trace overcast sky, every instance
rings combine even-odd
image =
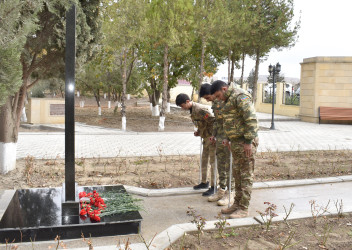
[[[260,64],[259,75],[268,75],[267,69],[270,63],[275,65],[278,61],[282,66],[282,73],[287,77],[300,77],[300,63],[306,58],[320,56],[352,56],[352,34],[351,30],[352,18],[352,0],[294,0],[295,18],[299,17],[301,10],[301,27],[298,33],[299,36],[298,41],[294,47],[290,49],[285,49],[281,51],[272,50],[269,54],[268,59]],[[246,78],[255,65],[253,60],[246,58],[245,65],[245,76]],[[216,76],[227,76],[227,63],[220,66]],[[240,70],[235,69],[235,76],[240,77]]]

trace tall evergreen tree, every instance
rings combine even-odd
[[[160,114],[159,131],[164,131],[164,126],[165,116],[167,108],[168,84],[169,60],[169,51],[170,49],[179,45],[181,41],[186,40],[189,34],[192,13],[192,0],[153,0],[150,4],[150,8],[148,12],[148,22],[150,25],[148,30],[149,36],[151,40],[156,40],[158,46],[162,47],[163,61],[159,63],[163,64],[163,73],[162,77],[163,81],[162,100],[162,105]]]
[[[199,52],[200,50],[199,73],[199,77],[197,89],[199,90],[202,84],[204,76],[204,64],[206,48],[211,38],[209,37],[214,34],[215,22],[214,23],[215,18],[213,14],[216,1],[212,0],[195,0],[194,3],[194,31],[195,39],[200,41],[196,43],[200,46]],[[200,98],[198,94],[198,103]]]
[[[293,0],[246,0],[246,4],[244,5],[246,16],[245,20],[250,24],[250,34],[251,34],[249,42],[254,51],[255,67],[255,79],[252,93],[254,102],[256,102],[257,86],[259,68],[260,60],[272,49],[277,49],[279,50],[286,47],[290,47],[294,45],[296,41],[296,36],[300,25],[300,21],[296,22],[292,28],[291,22],[294,16],[294,4]]]
[[[6,0],[7,1],[0,1],[0,49],[1,53],[0,62],[0,107],[7,101],[8,97],[14,95],[21,85],[21,69],[20,56],[27,37],[33,35],[37,27],[37,18],[36,14],[42,9],[42,0],[32,1],[32,2],[17,0],[10,1]]]
[[[65,31],[65,14],[74,2],[77,7],[77,41],[76,45],[77,51],[77,64],[81,65],[92,56],[96,37],[99,37],[99,19],[94,19],[99,17],[99,1],[93,0],[88,2],[83,0],[78,1],[62,0],[55,0],[49,1],[45,0],[29,1],[20,0],[18,1],[1,1],[1,12],[6,4],[9,4],[9,10],[16,8],[17,12],[12,15],[8,15],[9,19],[5,23],[13,23],[17,27],[32,27],[30,32],[16,32],[12,33],[12,37],[21,40],[18,46],[20,50],[19,62],[21,67],[20,77],[21,81],[19,89],[9,91],[4,104],[0,110],[0,144],[4,146],[0,151],[0,155],[5,154],[15,156],[17,139],[21,113],[23,108],[27,90],[37,83],[40,79],[49,78],[58,75],[63,75],[64,67]],[[11,157],[7,156],[8,163],[0,162],[5,165],[0,167],[5,172],[15,167],[15,157]],[[1,22],[1,33],[9,34],[5,39],[10,39],[11,35]],[[18,76],[13,83],[7,82],[6,85],[18,85]],[[81,6],[82,1],[85,5],[85,10]]]
[[[15,98],[16,94],[21,86],[22,81],[21,53],[27,37],[33,35],[38,26],[37,23],[37,13],[42,9],[42,1],[40,0],[31,2],[18,0],[12,0],[10,1],[0,1],[0,78],[0,172],[5,173],[15,168],[16,160],[16,145],[18,132],[16,120],[17,116],[17,109],[22,111],[22,107],[18,107],[18,98]]]
[[[278,82],[283,83],[287,82],[285,80],[285,76],[283,74],[279,73],[277,74],[275,74],[275,83]],[[267,79],[267,83],[272,84],[273,82],[273,75],[271,74],[272,75],[268,75]]]
[[[121,100],[122,106],[121,110],[122,122],[122,127],[124,131],[126,128],[126,106],[125,104],[127,92],[127,85],[137,60],[137,47],[142,41],[145,28],[145,12],[147,8],[148,1],[144,0],[131,0],[111,1],[105,1],[106,9],[105,8],[106,19],[104,23],[104,31],[106,35],[106,41],[105,46],[107,46],[114,51],[116,58],[116,64],[121,65],[122,87],[122,95]]]

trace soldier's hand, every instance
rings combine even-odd
[[[229,145],[229,141],[226,139],[225,138],[222,142],[222,143],[224,146],[228,146]]]
[[[194,136],[199,136],[199,132],[197,131],[195,131],[194,134]]]
[[[227,147],[229,147],[227,148],[231,151],[230,141],[226,139],[225,138],[222,142],[223,145]]]
[[[252,144],[243,144],[244,146],[244,150],[246,157],[247,157],[249,158],[252,154]]]
[[[212,136],[210,138],[211,144],[213,144],[213,146],[216,142],[216,137]]]

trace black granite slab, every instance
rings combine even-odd
[[[66,13],[66,37],[65,60],[65,184],[66,188],[65,197],[65,201],[75,201],[75,108],[74,110],[75,101],[74,97],[75,93],[75,76],[76,42],[76,6],[73,4],[70,9]]]
[[[62,188],[42,188],[40,189],[25,189],[17,190],[11,201],[0,222],[0,242],[14,242],[53,240],[58,235],[63,239],[67,239],[80,238],[83,232],[85,237],[93,237],[117,235],[134,234],[139,233],[142,218],[138,211],[101,217],[101,222],[93,222],[88,218],[84,220],[79,216],[79,202],[65,202]],[[78,192],[84,191],[88,193],[94,190],[101,193],[109,191],[114,192],[126,192],[123,186],[100,186],[98,187],[79,187]]]

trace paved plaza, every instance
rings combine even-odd
[[[96,157],[137,156],[156,156],[160,154],[167,155],[190,155],[199,154],[200,148],[200,137],[194,137],[193,132],[147,132],[143,133],[131,132],[126,132],[116,129],[98,127],[85,125],[86,124],[76,123],[76,146],[75,152],[77,157],[91,158]],[[260,124],[259,138],[260,142],[258,151],[282,151],[317,150],[352,149],[352,125],[325,124],[319,124],[303,122],[297,120],[289,117],[279,116],[275,116],[275,130],[269,130],[271,123],[271,114],[258,113]],[[25,132],[19,134],[17,149],[17,159],[25,158],[28,154],[36,158],[52,159],[58,156],[64,159],[64,132]],[[64,129],[64,125],[52,125],[53,127]]]

